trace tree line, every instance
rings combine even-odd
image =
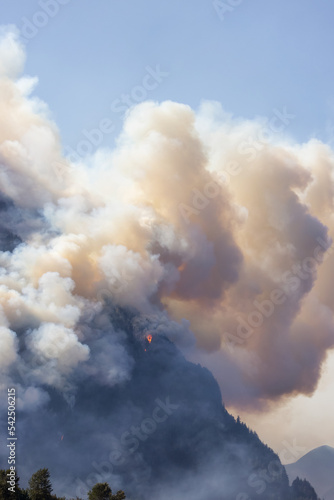
[[[21,489],[19,485],[19,477],[15,475],[15,492],[9,491],[9,470],[0,469],[0,500],[66,500],[66,497],[59,497],[52,493],[53,490],[50,478],[50,473],[47,468],[43,468],[34,473],[29,480],[29,485],[27,489]],[[297,477],[293,482],[291,486],[291,500],[320,500],[315,491],[308,481]],[[88,500],[125,500],[126,496],[124,492],[120,490],[113,494],[109,484],[105,483],[97,483],[88,493]],[[84,500],[77,497],[68,500]]]
[[[0,469],[0,500],[66,500],[66,497],[59,497],[52,493],[53,490],[50,478],[50,473],[47,468],[43,468],[34,473],[29,480],[29,485],[27,489],[20,488],[19,483],[19,477],[15,475],[15,483],[14,492],[9,490],[9,470]],[[97,483],[88,493],[88,500],[125,500],[127,495],[121,490],[117,491],[114,495],[108,483]],[[69,500],[84,500],[78,497]]]

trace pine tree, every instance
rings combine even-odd
[[[126,498],[124,491],[120,490],[114,495],[112,495],[112,500],[125,500]]]
[[[10,471],[2,469],[0,472],[0,500],[29,500],[28,494],[23,490],[19,489],[19,478],[16,474],[15,479],[15,493],[8,490],[9,485],[7,481],[9,477],[8,475]]]
[[[126,498],[125,493],[121,490],[117,491],[117,493],[113,495],[110,486],[106,483],[97,483],[88,493],[88,499],[91,500],[125,500]]]
[[[294,500],[318,500],[317,494],[316,493],[314,489],[309,482],[305,479],[301,480],[298,476],[293,482],[291,487],[292,491],[292,496]]]
[[[110,486],[106,483],[98,483],[88,492],[88,496],[89,500],[112,500],[112,492]]]
[[[29,496],[31,500],[51,500],[52,486],[50,480],[50,473],[47,468],[43,468],[34,473],[29,481]]]

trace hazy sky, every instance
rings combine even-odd
[[[222,13],[223,7],[215,8],[212,0],[135,0],[100,0],[96,3],[89,0],[61,0],[65,5],[59,5],[59,12],[53,17],[49,16],[45,26],[29,32],[34,35],[27,43],[28,62],[25,71],[39,77],[38,95],[48,103],[60,128],[65,145],[75,146],[82,137],[81,130],[94,128],[103,117],[110,117],[119,127],[122,114],[111,111],[110,106],[113,101],[140,85],[147,72],[146,67],[160,65],[162,72],[169,73],[155,89],[148,91],[147,97],[158,101],[169,99],[188,104],[196,109],[203,99],[216,100],[222,103],[224,109],[236,115],[251,118],[257,115],[269,116],[274,108],[287,107],[296,117],[289,130],[300,141],[316,135],[326,140],[334,136],[329,127],[334,120],[334,109],[332,49],[334,42],[332,26],[334,7],[332,0],[283,0],[277,3],[264,0],[231,0],[230,5],[239,4]],[[14,23],[26,33],[28,21],[44,25],[44,19],[35,14],[41,10],[42,1],[0,2],[0,17],[3,24]],[[112,141],[109,135],[104,138],[106,145]]]
[[[125,107],[120,110],[120,101],[135,103],[147,99],[158,101],[171,100],[187,104],[196,110],[203,100],[219,101],[225,111],[241,118],[270,117],[275,110],[285,108],[295,116],[285,131],[301,143],[314,136],[334,145],[333,47],[334,43],[333,23],[334,5],[331,0],[283,0],[279,2],[264,0],[229,1],[235,6],[223,14],[211,0],[132,0],[101,0],[94,2],[87,0],[59,0],[54,14],[54,2],[27,0],[0,3],[0,24],[15,24],[26,38],[27,59],[25,73],[38,76],[39,84],[33,93],[47,103],[60,130],[64,146],[75,149],[84,136],[83,132],[98,127],[102,119],[109,118],[115,126],[112,132],[103,134],[102,146],[111,146],[121,126]],[[329,397],[332,393],[329,380],[334,364],[333,359],[313,399],[301,396],[262,416],[245,411],[241,414],[278,453],[295,439],[306,450],[323,444],[334,445]],[[43,14],[42,4],[51,14]],[[286,426],[277,428],[283,420]]]

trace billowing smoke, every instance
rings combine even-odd
[[[333,233],[333,151],[317,139],[298,145],[287,139],[284,131],[295,117],[286,108],[276,109],[268,119],[238,120],[224,114],[218,103],[204,103],[197,114],[188,106],[172,102],[146,102],[129,111],[115,150],[100,150],[80,163],[63,157],[59,134],[45,104],[30,95],[38,81],[22,75],[25,54],[14,29],[1,32],[0,53],[0,211],[0,266],[0,364],[2,388],[15,383],[22,411],[33,411],[46,405],[56,390],[71,408],[75,407],[77,395],[87,385],[102,389],[120,386],[133,378],[137,360],[124,328],[118,324],[116,310],[127,310],[132,319],[133,335],[142,343],[148,335],[168,337],[192,360],[210,368],[218,380],[226,403],[236,406],[258,406],[265,402],[298,393],[310,394],[315,390],[325,356],[334,345],[333,296],[331,289],[334,261],[330,256]]]
[[[1,162],[1,305],[3,372],[9,374],[14,362],[27,374],[27,388],[41,380],[55,387],[69,387],[75,370],[91,373],[100,372],[106,343],[112,346],[114,368],[105,378],[111,385],[131,376],[132,364],[118,335],[105,334],[98,370],[92,360],[90,344],[95,339],[89,325],[99,316],[102,330],[111,328],[102,311],[107,297],[115,304],[136,310],[147,328],[154,333],[174,331],[174,340],[189,349],[190,356],[207,364],[219,378],[225,400],[241,404],[298,392],[311,393],[316,386],[322,362],[334,342],[333,303],[330,281],[334,264],[329,257],[333,226],[333,151],[317,140],[297,145],[271,132],[284,129],[294,117],[285,110],[278,110],[271,121],[239,121],[225,115],[216,103],[205,104],[197,115],[187,106],[171,102],[141,104],[129,113],[116,149],[99,151],[85,163],[72,164],[61,156],[61,147],[56,127],[50,120],[45,105],[29,95],[37,80],[18,76],[22,70],[24,52],[13,30],[3,32],[0,48],[1,72],[0,156]],[[31,361],[38,361],[38,369],[32,368]]]

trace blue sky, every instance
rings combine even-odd
[[[115,132],[104,136],[104,146],[112,145],[115,134],[120,130],[123,113],[111,111],[110,106],[114,101],[142,84],[148,66],[154,69],[158,64],[164,73],[168,73],[154,89],[147,91],[148,98],[160,101],[169,99],[189,104],[196,109],[203,99],[220,101],[224,109],[236,115],[251,118],[258,115],[270,116],[274,108],[285,107],[296,116],[288,130],[297,140],[305,140],[314,135],[328,141],[334,138],[334,131],[330,133],[330,123],[334,124],[333,61],[334,32],[332,28],[334,5],[331,0],[282,0],[278,1],[258,0],[228,0],[224,3],[233,5],[221,20],[211,0],[98,0],[60,0],[44,0],[44,4],[57,2],[58,13],[53,17],[49,16],[46,26],[37,29],[35,36],[26,42],[28,56],[26,73],[40,77],[36,94],[48,103],[61,132],[64,144],[75,148],[82,135],[82,130],[95,128],[103,118],[109,118],[115,123]],[[42,11],[43,0],[27,0],[0,3],[1,24],[16,24],[20,30],[26,26],[26,19],[34,23],[40,19],[36,13]]]

